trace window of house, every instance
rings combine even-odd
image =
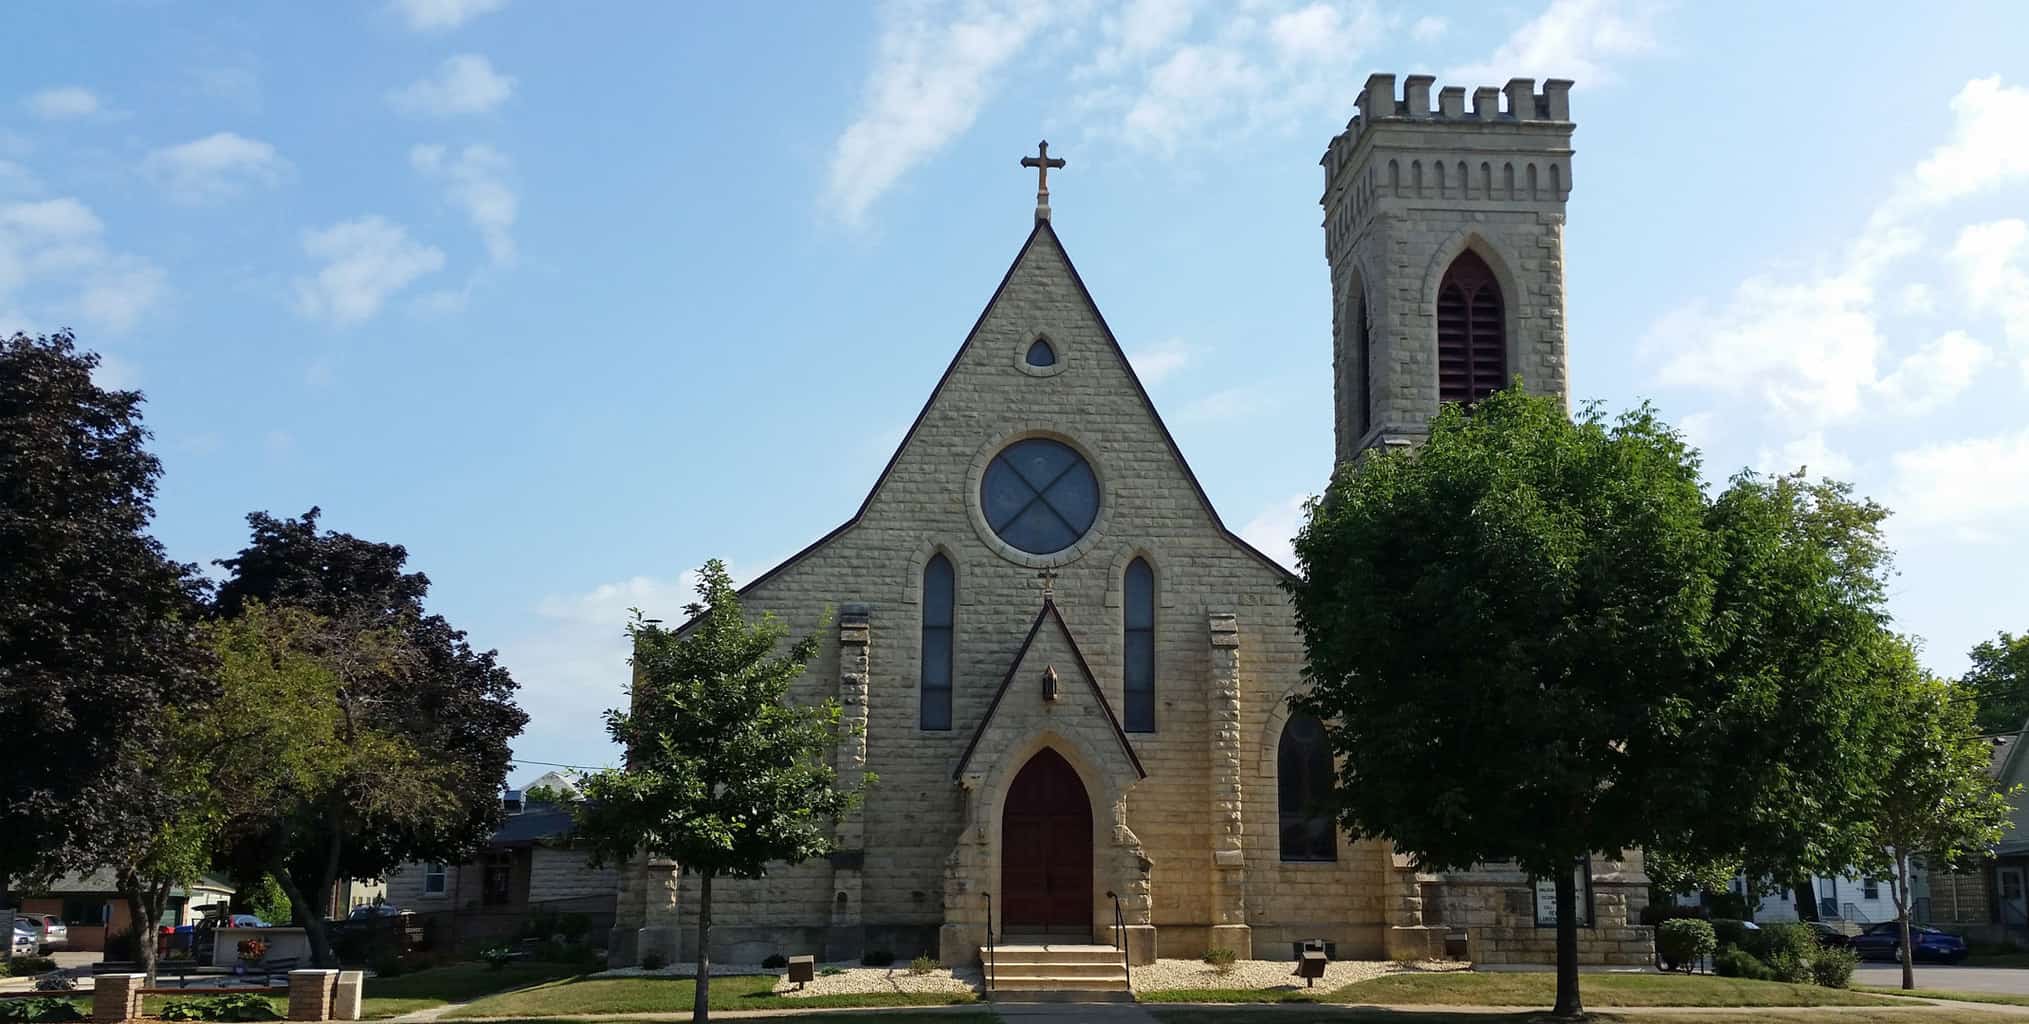
[[[105,924],[107,920],[107,901],[102,898],[92,897],[64,896],[62,902],[61,916],[66,926],[95,926]]]
[[[1862,898],[1869,900],[1880,900],[1879,880],[1871,877],[1863,877],[1861,881]]]
[[[424,864],[423,873],[423,895],[430,896],[444,895],[447,891],[447,877],[446,866],[441,863]]]
[[[1440,402],[1472,403],[1507,385],[1505,327],[1502,297],[1492,270],[1479,255],[1469,250],[1455,258],[1442,281],[1437,299],[1439,386]]]
[[[940,553],[933,556],[925,567],[923,581],[919,728],[926,730],[948,730],[952,728],[953,647],[954,627],[955,572],[947,557]]]
[[[1025,358],[1026,363],[1030,366],[1039,368],[1053,366],[1057,360],[1053,348],[1046,339],[1037,338],[1028,349]]]
[[[1285,725],[1278,746],[1278,766],[1277,785],[1281,859],[1285,861],[1335,861],[1337,829],[1329,799],[1333,783],[1333,762],[1321,722],[1311,715],[1293,714]]]
[[[1123,580],[1124,661],[1123,674],[1124,727],[1129,732],[1155,732],[1155,701],[1154,590],[1153,571],[1145,559],[1135,558],[1126,569]]]
[[[482,887],[482,902],[487,905],[505,905],[512,902],[513,862],[514,858],[511,852],[489,853],[483,866]]]

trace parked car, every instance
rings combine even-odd
[[[220,927],[255,927],[260,928],[273,927],[270,923],[251,914],[241,913],[227,915],[219,924]]]
[[[43,923],[43,939],[45,952],[67,946],[68,937],[67,926],[60,918],[54,915],[43,915],[41,919]]]
[[[40,937],[40,929],[32,920],[24,917],[16,917],[12,932],[12,956],[32,956],[37,953]]]
[[[1963,960],[1970,953],[1966,942],[1958,936],[1931,928],[1911,924],[1910,931],[1914,960],[1953,963]],[[1850,946],[1862,959],[1900,960],[1901,946],[1900,926],[1893,921],[1870,926],[1858,936],[1851,939]]]
[[[363,904],[352,908],[347,919],[355,921],[398,917],[407,912],[391,904],[383,903],[379,904]]]
[[[1845,948],[1851,946],[1852,937],[1832,925],[1820,921],[1802,922],[1812,931],[1819,946],[1823,948]]]

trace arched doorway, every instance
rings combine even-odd
[[[1011,782],[1003,810],[1001,892],[1003,933],[1021,933],[1090,941],[1093,917],[1093,837],[1091,804],[1077,772],[1062,755],[1047,747],[1034,755]]]

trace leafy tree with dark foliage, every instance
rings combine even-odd
[[[697,588],[703,602],[690,605],[691,623],[670,631],[639,617],[628,626],[634,642],[631,708],[607,712],[608,731],[627,751],[625,769],[587,775],[576,808],[576,837],[598,860],[624,862],[640,853],[673,860],[700,879],[694,1021],[708,1020],[713,878],[763,878],[771,861],[792,864],[833,851],[834,825],[858,797],[858,788],[841,786],[829,754],[840,737],[841,709],[835,700],[806,706],[789,701],[787,691],[818,651],[814,635],[784,646],[787,629],[770,614],[748,623],[723,562],[706,562]]]
[[[153,833],[165,808],[147,769],[167,743],[163,708],[200,702],[210,693],[205,650],[194,635],[201,590],[193,567],[172,562],[147,531],[161,466],[146,447],[139,391],[103,389],[91,379],[99,357],[78,350],[70,332],[37,337],[18,334],[0,343],[0,752],[0,908],[10,904],[8,878],[42,877],[101,864]]]
[[[511,763],[509,744],[528,718],[512,701],[516,685],[493,651],[478,652],[442,616],[426,613],[427,576],[405,571],[406,549],[318,528],[318,508],[296,519],[279,519],[260,512],[248,516],[253,539],[237,556],[217,562],[231,574],[219,587],[214,612],[229,620],[257,607],[307,613],[266,634],[313,654],[334,678],[341,735],[378,737],[395,749],[415,751],[428,760],[428,778],[387,779],[364,769],[331,783],[308,805],[278,802],[256,820],[238,822],[228,860],[244,876],[270,870],[283,886],[321,964],[333,963],[320,916],[327,892],[339,877],[373,878],[409,861],[462,861],[477,853],[501,819],[499,793]]]
[[[1295,540],[1302,575],[1291,587],[1313,687],[1293,703],[1324,721],[1340,766],[1336,792],[1341,824],[1355,836],[1386,839],[1432,870],[1511,860],[1556,887],[1557,1015],[1579,1016],[1575,861],[1666,841],[1681,863],[1700,863],[1745,846],[1745,829],[1794,792],[1767,777],[1825,783],[1861,760],[1850,737],[1755,738],[1754,731],[1805,732],[1865,709],[1866,675],[1839,661],[1839,645],[1878,627],[1869,587],[1841,578],[1837,547],[1878,522],[1878,509],[1842,502],[1836,489],[1799,500],[1797,481],[1743,477],[1716,503],[1705,498],[1696,454],[1646,407],[1609,421],[1593,408],[1574,421],[1560,401],[1509,390],[1436,416],[1427,443],[1411,453],[1377,453],[1341,471]],[[1826,699],[1833,709],[1805,707],[1803,697]]]
[[[1971,665],[1958,684],[1974,692],[1977,710],[1976,729],[1985,734],[2014,733],[2029,726],[2029,631],[2018,637],[2003,630],[1992,640],[1979,643],[1970,652]]]

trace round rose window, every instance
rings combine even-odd
[[[1068,445],[1046,438],[1031,438],[1014,443],[993,457],[981,480],[981,505],[985,520],[995,535],[1012,547],[1027,554],[1046,555],[1071,547],[1091,528],[1097,516],[1100,495],[1096,477],[1086,460]]]

